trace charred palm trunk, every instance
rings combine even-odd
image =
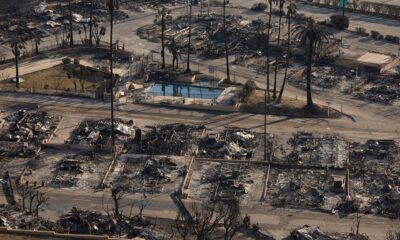
[[[94,1],[92,0],[91,1],[90,17],[89,34],[89,46],[93,46],[93,17]]]
[[[16,73],[16,88],[19,88],[19,64],[18,59],[19,55],[18,52],[19,50],[17,46],[19,44],[16,44],[14,48],[15,53],[15,57]]]
[[[311,91],[311,70],[313,58],[314,39],[309,39],[308,53],[307,56],[307,74],[306,72],[307,80],[307,107],[310,111],[312,109],[314,105],[313,103]]]
[[[277,89],[277,81],[278,63],[278,53],[275,58],[275,67],[274,80],[273,93],[273,97],[274,101],[276,99]],[[278,31],[277,48],[277,50],[279,50],[280,44],[281,31],[282,13],[282,8],[283,6],[281,2],[280,3],[279,22]]]
[[[267,83],[266,87],[267,91],[267,99],[269,103],[270,101],[270,65],[269,67],[270,59],[270,30],[271,26],[272,8],[272,1],[270,1],[270,6],[268,23],[267,36],[266,46],[267,64]]]
[[[115,149],[115,134],[114,129],[115,131],[114,122],[114,91],[113,89],[114,85],[113,66],[113,20],[114,10],[110,11],[110,69],[111,79],[110,83],[111,101],[111,133],[112,149],[113,153]]]
[[[186,73],[190,73],[191,72],[190,67],[190,57],[191,43],[191,39],[192,21],[192,0],[188,0],[189,8],[189,28],[188,39],[187,60],[187,64]]]
[[[226,30],[226,0],[224,0],[223,13],[223,23],[224,39],[225,51],[226,65],[227,77],[228,83],[230,80],[230,75],[229,60],[228,43],[227,35]]]
[[[35,52],[37,56],[39,54],[38,41],[39,40],[35,40]]]
[[[73,36],[73,22],[72,13],[71,0],[69,0],[69,13],[70,29],[70,47],[73,47],[74,43]]]
[[[165,44],[164,40],[165,42],[164,36],[165,38],[164,34],[165,30],[165,18],[164,13],[160,14],[162,15],[161,22],[161,38],[162,48],[161,52],[162,62],[162,69],[165,69]]]
[[[264,95],[264,155],[263,157],[264,161],[267,161],[267,109],[267,104],[269,104],[270,100],[270,93],[269,89],[270,79],[269,73],[270,74],[269,68],[270,54],[270,31],[272,12],[272,1],[270,1],[270,7],[268,24],[266,49],[267,57],[267,76],[266,89]]]
[[[286,64],[284,76],[283,82],[281,87],[277,101],[278,104],[281,101],[284,89],[286,84],[287,78],[288,69],[289,65],[290,55],[290,49],[291,31],[291,18],[292,17],[288,16],[288,32],[287,47],[286,60]]]

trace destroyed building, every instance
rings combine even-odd
[[[290,153],[286,154],[283,158],[284,161],[291,164],[295,164],[311,166],[342,167],[348,162],[348,155],[349,149],[348,142],[342,137],[334,135],[322,135],[303,132],[297,132],[288,142]]]
[[[145,192],[149,193],[164,192],[167,184],[175,184],[175,181],[182,179],[186,172],[186,165],[180,166],[168,157],[156,157],[144,156],[142,157],[126,157],[123,161],[122,169],[118,174],[118,175],[113,181],[118,186],[128,192]],[[181,184],[178,181],[177,184]]]
[[[269,25],[259,19],[252,21],[237,15],[227,15],[226,28],[230,53],[233,55],[243,55],[241,54],[257,55],[259,51],[265,52],[265,35],[264,33]],[[197,54],[216,58],[224,55],[223,46],[224,42],[223,25],[223,15],[219,14],[211,14],[202,16],[192,16],[192,23],[193,27],[191,32],[192,36],[192,50]],[[174,39],[175,43],[182,52],[187,51],[187,34],[189,30],[188,22],[188,16],[180,16],[172,21],[168,21],[167,28],[165,32],[166,38],[170,40]],[[161,37],[161,27],[157,24],[142,27],[138,29],[138,35],[143,38],[147,39],[154,42],[159,42]]]
[[[201,178],[201,184],[205,185],[209,185],[210,200],[215,201],[229,201],[236,198],[241,198],[248,193],[251,186],[254,180],[252,179],[251,172],[249,166],[242,165],[226,164],[222,163],[218,165],[218,167],[209,169],[209,172],[203,174]]]
[[[74,131],[68,143],[72,144],[88,146],[93,147],[99,150],[106,149],[110,145],[111,137],[111,121],[107,119],[103,120],[88,120],[81,122],[77,128]],[[123,144],[128,141],[129,138],[133,138],[135,134],[133,123],[133,121],[125,121],[120,119],[116,119],[114,124],[116,140],[117,144]]]
[[[70,187],[76,185],[79,180],[82,173],[86,171],[90,171],[90,168],[87,163],[91,160],[89,159],[91,158],[80,155],[76,155],[72,156],[67,156],[59,161],[55,167],[55,172],[51,184],[58,187]]]
[[[334,173],[326,172],[323,170],[299,170],[295,169],[289,170],[273,169],[271,176],[271,193],[270,200],[272,205],[278,207],[286,207],[295,208],[312,209],[330,212],[334,211],[345,196],[344,178],[342,174],[335,175]]]
[[[354,143],[350,155],[351,181],[353,193],[353,198],[356,202],[358,211],[368,213],[377,214],[389,217],[396,218],[400,218],[400,177],[400,147],[398,143],[393,140],[369,140],[363,144]]]
[[[28,112],[24,110],[21,110],[11,115],[6,119],[9,123],[8,126],[8,130],[1,138],[6,141],[19,142],[25,142],[29,144],[33,144],[38,145],[49,140],[53,136],[54,132],[62,119],[60,116],[53,116],[45,112],[38,111],[34,112]]]
[[[259,136],[249,130],[236,128],[225,128],[222,132],[216,133],[208,133],[202,141],[201,141],[199,150],[197,155],[200,157],[212,158],[227,159],[251,159],[254,151],[257,147],[259,142]]]
[[[201,125],[193,126],[195,125],[175,124],[170,124],[166,125],[158,125],[154,127],[150,127],[150,130],[145,133],[141,139],[137,139],[136,143],[131,147],[133,152],[145,154],[158,155],[166,154],[171,155],[176,155],[180,156],[192,153],[196,151],[198,147],[198,143],[202,134],[205,130],[205,127]]]
[[[369,77],[360,84],[359,84],[355,90],[354,95],[359,98],[383,104],[389,104],[394,105],[400,101],[400,80],[398,72],[397,74],[388,74]]]

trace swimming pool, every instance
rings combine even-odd
[[[156,96],[169,96],[182,97],[191,98],[210,99],[214,99],[218,98],[224,89],[220,88],[212,88],[196,86],[177,84],[160,83],[156,83],[150,87],[145,91]]]

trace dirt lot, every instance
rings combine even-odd
[[[68,78],[67,72],[62,65],[58,65],[47,69],[24,75],[20,77],[24,80],[20,85],[21,88],[34,89],[41,89],[62,90],[66,90],[75,91],[75,83],[78,92],[82,90],[82,83],[84,87],[84,91],[93,91],[96,89],[94,83],[90,79],[79,81],[79,79],[74,77]],[[4,82],[0,82],[0,87],[13,87],[16,83]]]
[[[273,104],[268,110],[269,114],[280,116],[303,117],[307,118],[311,118],[320,117],[325,118],[329,116],[327,116],[328,110],[326,106],[316,105],[314,106],[316,107],[313,113],[310,113],[305,110],[306,103],[306,99],[299,99],[287,98],[283,97],[281,103],[277,104]],[[264,112],[264,90],[254,90],[246,100],[240,107],[242,111],[246,112],[255,113],[259,114]],[[340,118],[344,115],[334,109],[330,109],[330,114],[329,118]],[[272,99],[272,92],[270,95]]]

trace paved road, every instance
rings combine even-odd
[[[288,209],[274,208],[268,205],[254,204],[242,207],[242,214],[249,214],[251,218],[252,223],[258,223],[264,229],[270,232],[278,239],[282,238],[293,229],[305,225],[318,225],[322,230],[334,232],[349,233],[354,223],[354,215],[343,219],[336,215],[299,209]],[[94,211],[102,211],[112,207],[109,191],[99,192],[88,194],[74,190],[65,190],[62,192],[48,189],[47,194],[50,199],[50,204],[44,207],[45,211],[41,212],[41,216],[55,220],[68,209],[78,205],[82,209],[90,209]],[[174,219],[177,214],[176,208],[171,199],[168,193],[149,196],[148,205],[144,211],[145,216],[161,218]],[[360,225],[360,232],[368,234],[371,239],[378,240],[383,239],[387,231],[396,229],[399,223],[398,221],[372,216],[364,216]],[[136,203],[141,200],[140,194],[126,195],[120,203],[125,214],[136,214],[138,211]],[[190,206],[190,201],[185,201],[187,206]]]
[[[355,120],[354,122],[347,118],[337,120],[315,119],[293,119],[271,116],[269,118],[269,131],[278,133],[295,131],[300,130],[339,133],[351,138],[398,138],[400,128],[398,123],[400,112],[399,108],[361,102],[344,95],[322,92],[316,92],[316,101],[321,103],[335,98],[336,106],[343,104],[345,112],[351,113]],[[262,116],[250,114],[235,113],[225,114],[213,112],[202,112],[132,104],[123,106],[123,110],[117,111],[117,116],[145,120],[143,121],[199,123],[204,123],[210,128],[221,128],[225,126],[233,126],[248,127],[260,132],[263,120]],[[348,218],[342,219],[332,215],[299,210],[273,209],[267,206],[249,206],[244,209],[250,213],[254,222],[259,222],[277,236],[281,236],[291,228],[308,223],[319,225],[324,229],[345,232],[349,231],[352,220]],[[108,105],[99,101],[83,99],[76,99],[35,95],[23,95],[14,93],[4,94],[0,95],[0,106],[14,106],[19,104],[32,103],[40,104],[42,109],[69,117],[78,116],[84,118],[108,116]],[[49,195],[53,204],[48,205],[42,214],[59,214],[62,210],[69,209],[73,206],[78,204],[83,208],[100,210],[103,197],[101,193],[84,194],[77,192],[68,192],[62,193],[49,191]],[[148,23],[155,16],[151,15],[144,15],[137,19],[116,25],[116,39],[126,42],[128,49],[139,52],[159,49],[159,44],[152,44],[138,38],[135,34],[137,27]],[[363,220],[362,231],[368,233],[376,239],[382,239],[385,231],[395,227],[395,222],[387,219],[372,217],[368,217]],[[147,214],[170,218],[175,216],[175,207],[166,195],[153,199]],[[265,83],[263,78],[257,78],[252,70],[238,68],[242,74],[253,77],[261,85]],[[303,91],[288,86],[288,96],[304,95]],[[207,71],[207,66],[212,62],[197,60],[203,64],[199,67],[201,71]],[[130,202],[136,197],[132,196],[123,204],[128,207]],[[238,82],[246,79],[237,76]],[[219,64],[218,59],[214,64]]]

